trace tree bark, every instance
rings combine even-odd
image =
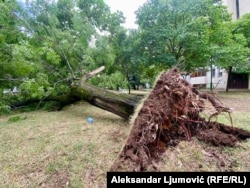
[[[38,109],[42,102],[55,101],[58,103],[54,106],[53,105],[53,110],[60,110],[65,106],[73,103],[79,101],[79,99],[77,98],[73,98],[69,93],[68,95],[64,94],[66,95],[50,96],[46,97],[42,99],[36,98],[32,98],[22,101],[18,101],[11,104],[11,108],[15,110],[31,104],[34,103],[38,104],[37,105],[37,107]]]
[[[71,86],[71,93],[72,97],[77,98],[80,100],[82,100],[86,101],[95,106],[115,114],[125,119],[129,119],[130,115],[132,115],[137,104],[139,100],[139,97],[133,97],[129,95],[126,95],[109,91],[108,90],[99,88],[91,85],[86,82],[90,77],[94,76],[105,69],[105,67],[101,66],[81,78],[80,81],[75,81]]]
[[[75,81],[71,86],[71,92],[69,95],[53,96],[49,96],[43,99],[34,98],[23,101],[16,102],[11,105],[12,109],[17,109],[28,105],[32,103],[37,103],[38,108],[42,101],[46,102],[49,101],[57,101],[58,103],[54,109],[61,110],[65,106],[81,100],[88,102],[93,105],[100,108],[115,114],[127,120],[128,120],[130,116],[134,113],[135,108],[142,97],[140,96],[134,96],[120,93],[116,93],[108,90],[99,88],[91,85],[86,82],[80,84],[81,81]]]
[[[115,114],[125,119],[129,119],[130,115],[132,115],[136,106],[141,98],[141,97],[134,96],[122,94],[117,93],[113,92],[93,86],[85,82],[81,83],[81,84],[78,82],[74,82],[71,87],[71,93],[72,97],[77,98],[77,99],[86,101],[95,106]]]
[[[228,71],[228,75],[226,88],[226,92],[228,92],[229,88],[229,83],[232,70],[232,66],[230,66]]]

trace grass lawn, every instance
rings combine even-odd
[[[54,112],[41,111],[17,113],[0,117],[0,188],[41,187],[71,187],[79,188],[86,187],[90,188],[97,187],[106,187],[106,173],[121,150],[125,142],[131,128],[129,124],[121,118],[113,114],[90,105],[84,102],[79,102],[75,104],[65,107],[62,111]],[[189,142],[183,141],[176,147],[168,149],[164,155],[163,161],[159,163],[159,171],[250,171],[250,140],[240,143],[236,148],[222,147],[215,147],[201,142],[194,138]],[[233,109],[232,117],[233,121],[233,126],[245,129],[250,130],[250,92],[239,93],[235,92],[226,93],[220,92],[217,95],[225,105]],[[219,116],[217,120],[230,126],[229,116],[227,114]],[[93,117],[94,123],[90,125],[86,120],[89,116]]]

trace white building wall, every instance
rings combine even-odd
[[[232,19],[235,20],[237,19],[236,6],[236,0],[222,0],[223,4],[228,7],[228,10],[231,14],[232,12]],[[238,0],[239,2],[239,15],[240,17],[245,14],[248,13],[250,13],[250,0]]]
[[[239,7],[240,13],[240,17],[245,14],[250,13],[250,1],[248,0],[239,0]]]
[[[229,13],[233,14],[232,15],[232,19],[234,20],[238,19],[236,17],[236,0],[222,0],[223,4],[226,6],[227,6]]]
[[[227,72],[225,69],[219,69],[215,67],[212,68],[215,68],[215,74],[216,75],[212,76],[212,84],[213,88],[218,89],[226,89],[228,73]],[[208,70],[206,74],[206,88],[210,88],[211,80],[211,70]],[[219,75],[219,72],[223,73],[221,74],[223,75]]]
[[[225,69],[220,69],[214,66],[211,68],[215,70],[214,76],[213,74],[211,78],[211,72],[210,67],[207,67],[207,69],[206,76],[202,76],[194,77],[187,76],[185,79],[191,83],[191,84],[196,85],[204,85],[207,87],[205,88],[210,88],[211,80],[212,77],[212,85],[214,89],[226,89],[228,73],[227,72]],[[219,74],[220,73],[222,74]]]
[[[206,80],[206,76],[201,76],[199,77],[194,77],[190,78],[190,83],[194,84],[192,85],[201,84],[206,84],[207,83]]]

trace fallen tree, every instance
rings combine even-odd
[[[71,86],[71,97],[86,101],[95,106],[103,109],[113,113],[125,119],[129,119],[130,115],[134,113],[134,110],[140,98],[122,94],[112,92],[105,89],[98,88],[91,85],[86,82],[90,77],[94,76],[100,72],[106,67],[102,66],[97,69],[85,75],[78,81],[73,82]]]
[[[132,126],[129,136],[120,154],[111,167],[109,171],[145,171],[148,165],[158,160],[161,155],[166,149],[169,146],[176,146],[180,140],[189,140],[195,136],[200,140],[211,143],[216,146],[220,145],[227,146],[234,146],[237,142],[250,137],[250,132],[230,126],[211,121],[211,117],[217,116],[222,113],[228,113],[230,118],[230,108],[224,107],[220,101],[214,96],[208,93],[201,93],[188,82],[186,80],[182,79],[177,69],[173,67],[170,71],[162,73],[156,83],[153,89],[138,108],[131,122]],[[205,118],[200,115],[206,108],[206,102],[208,102],[214,107],[215,111],[208,119]]]
[[[107,90],[95,87],[85,82],[80,85],[78,84],[80,83],[76,82],[71,86],[72,92],[71,90],[71,95],[75,98],[86,101],[95,106],[103,109],[113,113],[125,119],[129,119],[130,115],[133,114],[135,108],[138,102],[139,97],[132,97],[128,95],[114,93]]]
[[[17,109],[26,105],[33,103],[38,103],[38,107],[42,102],[53,101],[57,102],[53,108],[53,109],[60,110],[65,106],[81,100],[88,102],[93,105],[115,114],[127,120],[128,120],[130,116],[134,113],[135,108],[142,97],[138,96],[121,94],[122,93],[113,92],[106,89],[99,88],[94,86],[87,83],[87,80],[92,77],[104,70],[105,66],[102,66],[85,75],[80,79],[76,79],[71,82],[70,89],[71,89],[70,93],[62,95],[49,95],[41,99],[37,98],[33,98],[23,101],[19,101],[11,104],[12,109]]]
[[[153,89],[144,100],[139,97],[121,94],[95,87],[87,83],[88,79],[102,71],[105,67],[100,67],[79,79],[72,82],[71,87],[71,91],[68,95],[56,96],[49,96],[43,99],[43,101],[48,100],[57,101],[63,106],[81,100],[87,101],[91,104],[108,111],[128,120],[133,115],[131,123],[132,128],[130,134],[122,151],[111,167],[110,171],[142,171],[146,170],[147,166],[158,159],[168,146],[176,146],[180,140],[190,140],[193,136],[205,142],[209,142],[216,146],[234,146],[237,142],[250,137],[250,132],[227,125],[211,121],[212,117],[217,116],[222,113],[227,113],[230,118],[230,109],[226,107],[213,95],[209,93],[205,93],[201,92],[195,88],[188,82],[180,77],[180,73],[175,68],[161,74]],[[199,115],[206,110],[206,102],[209,102],[215,109],[214,113],[207,119]],[[24,101],[18,104],[24,105],[30,102],[42,102],[38,99],[29,99],[28,101]],[[18,105],[12,105],[16,108]]]

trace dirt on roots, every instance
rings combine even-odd
[[[211,118],[222,113],[228,113],[230,118],[230,109],[224,106],[215,96],[210,93],[203,93],[194,88],[189,82],[182,78],[178,69],[174,68],[162,73],[156,83],[153,89],[143,101],[134,116],[131,131],[123,148],[117,159],[114,162],[109,171],[146,171],[148,165],[153,164],[158,161],[160,157],[166,150],[170,146],[175,146],[182,140],[190,140],[192,136],[204,142],[208,142],[216,146],[228,146],[232,147],[236,145],[236,143],[247,138],[250,138],[250,132],[245,130],[226,125],[216,122],[210,121]],[[215,111],[207,120],[199,114],[205,110],[205,102],[209,102],[214,108]]]

